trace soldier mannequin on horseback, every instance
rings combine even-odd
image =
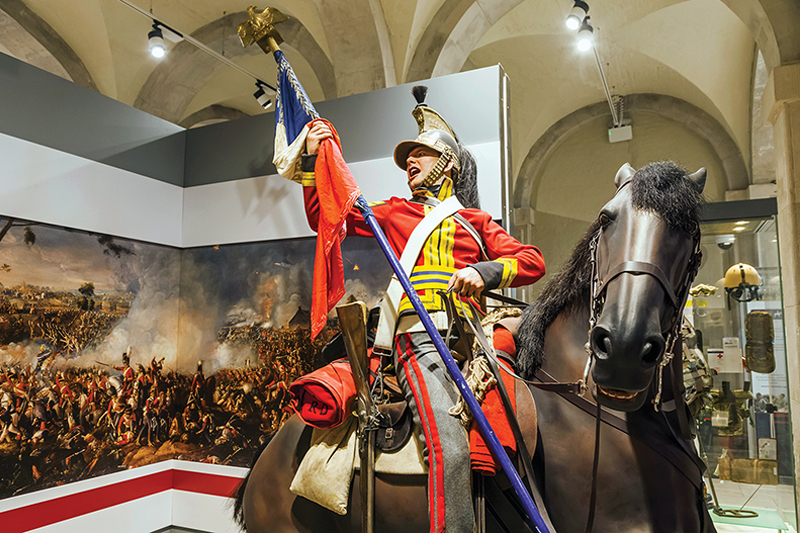
[[[486,290],[529,285],[544,275],[544,261],[538,249],[518,242],[493,221],[488,213],[479,210],[475,163],[471,155],[457,140],[447,122],[424,102],[425,88],[416,87],[414,93],[418,103],[413,113],[421,131],[415,140],[402,142],[395,148],[394,161],[406,174],[412,199],[393,198],[371,206],[401,263],[410,264],[410,279],[435,324],[443,334],[448,325],[443,302],[437,294],[439,290],[451,291],[480,310],[481,294]],[[430,532],[470,532],[474,530],[468,436],[459,418],[447,413],[458,400],[458,394],[429,335],[421,326],[420,320],[402,290],[389,285],[383,305],[373,355],[391,355],[406,400],[413,411],[414,420],[428,468],[428,495]],[[315,230],[318,216],[316,190],[313,171],[317,150],[323,140],[333,135],[325,122],[314,122],[309,131],[302,165],[305,204],[310,226]],[[347,235],[372,236],[358,209],[352,209],[346,221]]]
[[[317,114],[279,48],[273,26],[280,14],[270,7],[259,24],[245,23],[239,29],[244,45],[256,41],[278,61],[274,163],[280,175],[302,184],[307,220],[318,235],[314,296],[328,296],[316,310],[312,301],[312,333],[321,331],[327,314],[344,293],[343,282],[327,270],[344,234],[376,238],[396,274],[385,291],[371,359],[393,367],[412,414],[428,468],[426,485],[420,476],[374,475],[370,455],[361,455],[361,506],[352,487],[354,455],[348,469],[334,470],[324,460],[310,475],[325,474],[345,483],[341,507],[301,496],[293,484],[315,447],[315,435],[300,416],[289,418],[260,455],[239,488],[235,513],[250,532],[343,531],[443,531],[472,532],[477,525],[491,531],[589,531],[662,533],[715,531],[701,494],[704,466],[693,449],[680,388],[680,358],[673,358],[686,296],[700,264],[699,215],[706,170],[692,174],[671,162],[652,163],[638,170],[624,164],[614,181],[618,191],[575,248],[569,261],[545,288],[543,296],[523,313],[518,343],[509,333],[505,350],[518,355],[501,373],[493,347],[475,323],[483,314],[479,299],[488,290],[532,284],[545,273],[540,250],[517,242],[478,207],[475,163],[443,118],[424,103],[426,90],[414,88],[419,137],[398,144],[393,159],[406,174],[412,199],[391,198],[368,207],[344,162],[337,132]],[[459,314],[481,344],[495,378],[528,487],[523,484],[440,335]],[[356,408],[362,449],[371,450],[376,409],[368,385],[365,313],[360,308],[358,327],[342,327],[358,400]],[[470,444],[460,418],[447,413],[462,396],[505,475],[489,483],[475,482],[477,514],[473,513]],[[338,427],[344,428],[353,395],[338,405]],[[595,454],[586,453],[593,432]],[[334,282],[317,291],[317,280]],[[323,483],[322,500],[332,491]],[[601,446],[614,452],[600,457]],[[529,381],[513,374],[511,366]]]

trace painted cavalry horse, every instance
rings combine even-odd
[[[604,407],[625,412],[622,418],[603,409],[594,532],[706,532],[714,530],[700,495],[700,474],[675,415],[683,406],[671,385],[671,365],[665,369],[662,409],[656,413],[651,402],[661,374],[657,372],[683,306],[682,300],[699,261],[698,209],[706,171],[691,176],[672,163],[655,163],[634,172],[627,164],[616,176],[617,192],[576,248],[569,262],[546,286],[540,299],[524,313],[520,329],[517,368],[527,379],[541,379],[545,372],[561,379],[578,379],[584,372],[590,317],[595,320],[590,343],[595,354],[591,385]],[[537,449],[533,461],[556,533],[583,532],[589,512],[596,408],[593,402],[530,387],[516,386],[519,407],[521,391],[533,390],[537,405],[518,411],[520,426],[530,450]],[[349,515],[340,516],[288,491],[291,481],[310,440],[310,430],[295,416],[284,425],[261,454],[237,494],[238,517],[249,533],[361,531],[358,472],[352,485]],[[427,531],[426,476],[376,475],[375,532]],[[487,486],[487,531],[527,531],[514,510],[494,482]]]

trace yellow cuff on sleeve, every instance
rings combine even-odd
[[[315,172],[303,172],[301,176],[301,182],[302,186],[306,187],[311,186],[315,186]]]

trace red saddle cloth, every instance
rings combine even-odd
[[[498,389],[496,385],[487,391],[481,406],[483,411],[497,436],[510,458],[515,457],[517,450],[517,444],[507,418],[505,409]],[[472,469],[478,471],[487,476],[494,476],[500,468],[490,451],[478,429],[477,423],[473,421],[469,434],[471,465]],[[498,325],[494,330],[493,343],[495,350],[500,350],[512,356],[516,355],[516,349],[512,335],[507,329]],[[502,378],[508,392],[512,406],[516,412],[515,387],[515,381],[513,377],[501,371]],[[511,369],[510,365],[501,359],[501,364]]]

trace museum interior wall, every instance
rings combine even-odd
[[[693,171],[704,166],[709,173],[703,196],[710,202],[723,201],[727,187],[725,174],[717,156],[705,140],[681,124],[653,113],[636,112],[631,115],[634,125],[634,138],[629,142],[610,144],[605,138],[608,128],[607,118],[600,118],[583,125],[575,133],[561,141],[534,179],[537,184],[530,201],[535,222],[532,233],[532,239],[547,257],[566,258],[574,245],[585,232],[601,208],[615,192],[614,177],[618,169],[627,161],[636,169],[651,161],[673,160]],[[550,263],[546,279],[554,274],[559,266],[558,260]],[[592,160],[591,175],[587,176],[584,160]],[[535,298],[543,283],[532,286],[531,295]],[[569,191],[582,191],[581,195],[569,194]]]

